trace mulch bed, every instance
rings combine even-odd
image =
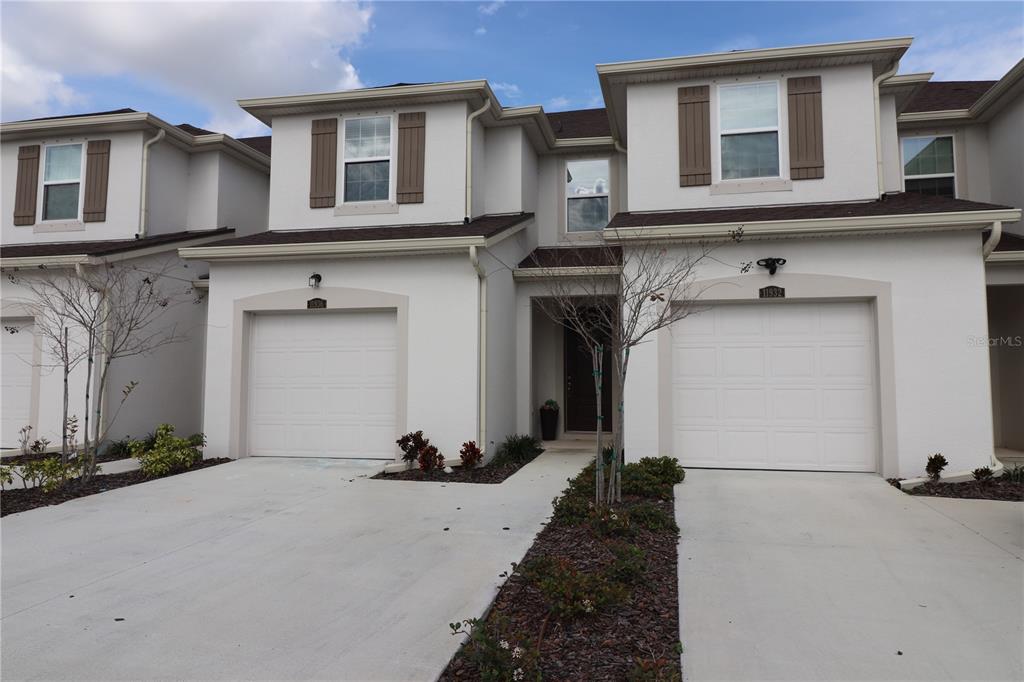
[[[960,482],[928,482],[904,492],[912,495],[956,498],[967,499],[981,499],[1011,501],[1024,501],[1024,483],[1015,483],[1002,476],[986,482],[980,482],[975,480]]]
[[[71,500],[164,477],[148,477],[137,470],[115,474],[100,474],[85,482],[74,482],[51,492],[45,492],[41,487],[27,488],[14,488],[0,492],[0,517],[41,507],[59,504]],[[205,459],[179,474],[230,462],[230,458]]]
[[[632,679],[681,680],[677,575],[677,533],[668,530],[652,531],[640,528],[628,542],[640,548],[648,559],[646,571],[625,602],[574,620],[558,621],[549,611],[539,590],[518,572],[513,572],[501,589],[486,619],[487,623],[502,623],[533,642],[541,637],[538,666],[543,680],[603,682]],[[596,536],[586,524],[573,525],[553,520],[540,532],[520,567],[539,557],[567,558],[581,571],[600,571],[610,563],[609,541]],[[480,679],[480,673],[461,648],[438,680],[446,682]],[[674,515],[674,500],[655,501],[633,498],[612,506],[619,514],[641,504],[656,504],[669,515]],[[640,661],[648,666],[657,661],[653,671],[649,668],[646,676],[635,677]]]
[[[375,479],[411,481],[475,483],[482,484],[500,484],[518,471],[532,460],[500,465],[488,465],[467,469],[461,466],[452,468],[452,473],[446,473],[442,470],[433,470],[429,472],[423,472],[417,468],[391,473],[380,472],[371,478]]]
[[[3,456],[0,464],[7,465],[18,465],[30,461],[39,460],[56,457],[60,457],[60,451],[57,452],[33,453]],[[125,454],[101,454],[96,457],[97,463],[116,461],[127,458]]]

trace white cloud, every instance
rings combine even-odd
[[[935,80],[993,80],[1001,78],[1024,54],[1024,27],[1016,26],[1002,32],[993,32],[990,25],[961,25],[955,27],[928,33],[916,38],[907,54],[901,61],[901,72],[935,71]]]
[[[495,1],[479,5],[477,10],[482,14],[488,16],[492,16],[498,12],[505,4],[504,0],[497,0]]]
[[[563,109],[569,106],[571,102],[570,99],[564,96],[557,96],[550,99],[547,104],[546,108],[551,109]]]
[[[209,120],[194,122],[204,127],[239,135],[261,131],[263,126],[236,106],[237,98],[308,92],[359,87],[361,83],[355,67],[338,52],[357,43],[370,28],[371,10],[356,3],[328,2],[105,3],[101,2],[61,3],[10,3],[4,8],[2,120],[47,114],[72,104],[78,95],[64,81],[75,76],[132,78],[189,99],[209,111]],[[46,26],[46,40],[39,39],[38,26]],[[39,77],[38,83],[26,90],[24,82]]]
[[[503,82],[494,82],[490,84],[493,91],[510,99],[515,100],[522,97],[522,92],[520,87],[516,84]]]
[[[474,34],[480,36],[480,35],[484,35],[487,33],[487,29],[485,27],[481,26],[477,28],[476,28],[474,32]]]

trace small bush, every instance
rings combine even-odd
[[[578,494],[568,494],[569,491],[565,491],[562,496],[553,500],[553,520],[565,522],[570,525],[578,525],[588,520],[594,506],[591,498]]]
[[[552,399],[547,399],[539,408],[542,410],[559,411],[559,407],[558,403]]]
[[[13,467],[8,465],[0,465],[0,490],[7,490],[7,486],[13,485]]]
[[[531,560],[522,566],[521,573],[525,579],[539,590],[550,612],[558,619],[569,620],[593,614],[607,606],[621,602],[628,596],[628,591],[624,585],[614,582],[603,574],[580,572],[567,559],[544,556]]]
[[[635,585],[641,582],[647,569],[647,560],[643,551],[635,545],[622,543],[612,545],[611,550],[615,558],[608,569],[608,573],[611,579],[617,582],[629,585]]]
[[[651,531],[669,531],[678,536],[679,529],[674,517],[655,504],[646,503],[638,505],[630,510],[629,514],[631,522],[635,525]]]
[[[158,477],[186,470],[202,460],[202,455],[199,449],[205,442],[205,438],[200,434],[195,434],[187,438],[174,437],[174,427],[168,424],[162,424],[156,428],[153,446],[147,448],[148,439],[131,443],[131,455],[140,461],[140,469],[147,477]]]
[[[483,453],[474,441],[466,441],[462,446],[460,453],[460,457],[464,468],[471,469],[477,466],[481,461],[483,457]]]
[[[1024,483],[1024,465],[1018,465],[1011,467],[1008,466],[1004,468],[1004,472],[1002,478],[1011,483]]]
[[[445,465],[444,457],[434,445],[428,445],[420,450],[417,459],[420,470],[424,472],[429,472],[436,469],[443,469]]]
[[[104,451],[105,457],[116,457],[119,459],[131,457],[131,448],[132,440],[127,437],[118,440],[114,440],[109,443]]]
[[[543,452],[540,442],[531,436],[514,434],[507,437],[503,443],[499,446],[491,466],[498,466],[511,464],[520,465],[526,464]]]
[[[631,525],[629,513],[619,511],[610,507],[592,510],[587,523],[592,532],[599,537],[606,538],[627,538],[635,535],[635,528]]]
[[[685,477],[685,472],[676,459],[671,457],[642,457],[638,462],[626,464],[623,470],[622,479],[622,494],[657,499],[672,499],[674,485],[682,482]]]
[[[637,658],[632,669],[627,673],[626,682],[679,682],[681,678],[679,671],[675,667],[677,661],[664,658],[645,659]]]
[[[62,463],[60,456],[30,460],[18,465],[18,469],[13,471],[22,479],[23,487],[29,487],[29,483],[47,492],[52,492],[72,480],[81,476],[84,462],[84,458],[71,458],[66,464]]]
[[[430,445],[430,441],[423,436],[423,430],[408,433],[400,437],[396,442],[399,448],[403,453],[403,460],[410,463],[418,460],[421,451]]]
[[[990,467],[980,467],[972,471],[975,480],[984,483],[991,482],[993,478],[993,473]]]
[[[500,618],[495,618],[496,624],[491,624],[474,618],[449,624],[453,636],[465,635],[469,638],[460,653],[476,667],[477,679],[487,682],[497,682],[539,680],[538,653],[532,643],[526,638],[510,632],[505,620]]]
[[[949,464],[946,459],[941,453],[937,453],[930,456],[927,460],[925,469],[928,476],[932,481],[938,481],[940,478],[942,470]]]

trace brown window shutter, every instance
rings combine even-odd
[[[680,187],[711,185],[711,158],[710,107],[709,86],[698,86],[678,88],[678,107]]]
[[[821,78],[817,76],[788,79],[788,124],[791,180],[816,179],[824,177],[821,86]]]
[[[106,213],[109,165],[110,140],[93,140],[88,142],[84,195],[83,222],[101,222],[106,220]]]
[[[312,120],[311,165],[310,196],[310,208],[325,208],[335,206],[337,165],[337,142],[338,118]]]
[[[33,225],[36,221],[36,211],[40,149],[39,145],[19,147],[14,214],[14,225]]]
[[[425,131],[425,112],[399,113],[398,130],[397,203],[422,203],[424,199]]]

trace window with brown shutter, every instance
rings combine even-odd
[[[337,140],[338,118],[312,120],[311,151],[310,201],[310,208],[326,208],[335,206],[337,163]]]
[[[93,140],[88,142],[87,151],[83,217],[83,222],[101,222],[106,220],[106,213],[109,165],[110,140]]]
[[[681,187],[711,185],[711,158],[710,107],[709,86],[679,87],[678,92],[679,163],[679,182]]]
[[[790,171],[792,180],[817,179],[824,177],[824,166],[822,120],[821,79],[818,75],[812,77],[788,78],[788,112]]]
[[[424,199],[425,131],[425,112],[399,113],[398,126],[397,203],[422,203]]]
[[[35,224],[40,151],[40,145],[19,146],[14,213],[14,225],[30,225]]]

